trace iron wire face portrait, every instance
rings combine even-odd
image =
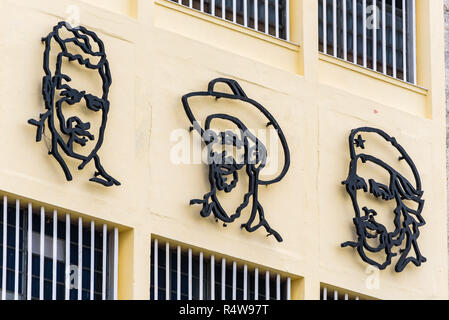
[[[62,168],[67,180],[72,181],[72,175],[63,155],[82,161],[77,169],[82,170],[92,159],[97,170],[90,181],[106,186],[121,185],[118,181],[106,172],[101,163],[98,153],[103,143],[110,105],[108,98],[109,91],[112,81],[109,63],[106,56],[104,45],[95,33],[81,26],[73,28],[65,22],[60,22],[47,37],[41,39],[45,45],[43,64],[44,74],[42,86],[42,92],[46,111],[40,115],[39,120],[29,119],[29,123],[37,127],[36,142],[41,141],[47,127],[50,134],[49,141],[49,154],[53,156]],[[100,84],[98,92],[92,92],[76,86],[83,85],[83,81],[75,82],[73,78],[90,71],[90,81]],[[72,68],[77,68],[77,72],[70,73],[67,64]]]
[[[280,242],[284,241],[281,235],[270,226],[266,219],[264,210],[259,200],[259,185],[269,185],[279,182],[287,173],[290,163],[290,155],[288,146],[282,130],[272,115],[259,103],[247,97],[240,85],[234,80],[222,78],[218,78],[209,83],[208,91],[191,93],[183,96],[182,101],[187,116],[192,125],[191,130],[195,130],[201,137],[206,146],[207,152],[207,160],[209,167],[209,181],[211,189],[202,199],[194,199],[190,201],[190,205],[202,205],[201,217],[209,217],[212,213],[216,219],[224,222],[224,226],[233,222],[242,215],[245,208],[250,212],[249,219],[240,227],[250,232],[263,228]],[[265,146],[247,127],[241,120],[228,114],[218,113],[209,114],[206,119],[204,129],[200,126],[192,111],[189,100],[193,97],[212,97],[216,99],[226,99],[244,102],[262,113],[267,122],[267,127],[272,126],[276,131],[284,152],[284,162],[283,169],[277,177],[268,181],[261,179],[261,170],[267,165],[267,150]],[[220,192],[229,193],[236,189],[241,174],[246,174],[248,178],[248,188],[241,197],[242,201],[233,214],[228,214],[218,196]],[[228,130],[217,132],[212,130],[214,121],[220,121],[238,129],[236,131]],[[215,86],[220,83],[227,85],[233,93],[226,93],[215,90]],[[227,146],[236,149],[240,153],[238,158],[227,151]]]
[[[348,177],[343,183],[352,201],[355,214],[354,223],[358,239],[354,242],[350,241],[343,243],[342,247],[355,247],[363,261],[382,270],[391,264],[393,257],[399,256],[394,270],[401,273],[410,262],[419,267],[426,259],[421,253],[418,244],[420,228],[426,224],[422,214],[424,205],[422,185],[418,171],[414,163],[402,146],[398,142],[383,131],[375,128],[364,127],[352,131],[349,137],[349,148],[351,157]],[[391,153],[397,158],[388,163],[366,149],[371,145]],[[366,172],[376,173],[376,177],[384,176],[384,180],[380,181],[373,178]]]

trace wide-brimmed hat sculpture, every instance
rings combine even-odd
[[[422,185],[418,171],[413,161],[401,145],[392,137],[380,129],[365,127],[352,130],[349,138],[349,148],[351,157],[348,177],[343,183],[351,199],[355,213],[354,223],[358,240],[346,242],[342,246],[356,248],[363,261],[382,270],[392,263],[392,258],[399,255],[395,268],[395,272],[401,272],[410,262],[419,267],[427,259],[421,254],[418,244],[419,228],[425,225],[422,213],[424,205]],[[393,230],[387,230],[387,225],[395,226]],[[383,224],[381,220],[391,222]],[[380,178],[374,179],[373,174]],[[386,158],[392,160],[387,163]],[[383,178],[384,183],[378,181]],[[382,217],[381,212],[387,215]]]
[[[204,195],[203,199],[195,199],[190,201],[191,205],[202,205],[201,216],[208,217],[213,213],[214,217],[226,225],[233,222],[242,215],[242,211],[247,208],[250,212],[250,216],[247,222],[240,226],[249,232],[253,232],[262,227],[279,242],[283,241],[281,235],[270,226],[266,219],[263,207],[260,202],[258,189],[260,185],[270,185],[281,181],[288,171],[290,164],[290,152],[284,135],[279,125],[272,115],[260,104],[247,96],[237,81],[231,79],[219,78],[210,82],[207,91],[193,92],[183,96],[182,101],[184,109],[189,120],[192,125],[191,130],[195,130],[201,137],[207,148],[207,159],[209,167],[209,179],[211,190]],[[276,131],[283,149],[284,161],[282,170],[275,178],[268,180],[261,179],[261,170],[267,165],[267,150],[265,146],[254,134],[250,132],[245,124],[237,118],[228,114],[210,112],[205,121],[204,128],[200,125],[193,113],[189,103],[192,97],[212,97],[210,107],[212,112],[217,99],[228,99],[230,103],[238,101],[243,102],[251,108],[255,108],[261,112],[267,121],[267,126],[272,126]],[[236,188],[239,181],[239,173],[248,175],[248,189],[242,196],[242,202],[231,215],[227,214],[218,197],[219,192],[229,193]],[[237,128],[237,132],[229,130],[218,132],[210,128],[214,120],[228,123]],[[238,159],[226,151],[227,146],[241,151],[242,158]],[[216,84],[226,84],[230,89],[231,93],[216,91]]]

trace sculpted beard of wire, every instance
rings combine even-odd
[[[425,225],[425,221],[422,216],[422,212],[424,205],[423,194],[420,177],[416,167],[407,153],[397,142],[395,138],[378,129],[365,127],[353,130],[349,138],[349,143],[351,158],[348,178],[343,183],[352,200],[355,216],[353,220],[358,238],[356,242],[351,241],[343,243],[341,247],[351,247],[356,248],[363,261],[382,270],[392,263],[392,258],[399,255],[395,268],[395,272],[402,272],[409,263],[419,266],[427,260],[421,253],[418,244],[420,232],[419,228]],[[371,143],[367,136],[372,134],[377,135],[400,153],[399,161],[405,161],[413,174],[415,183],[408,181],[403,175],[393,168],[394,164],[389,165],[380,159],[364,151],[365,145]],[[359,205],[360,200],[358,195],[361,191],[368,194],[379,200],[396,202],[393,215],[394,230],[390,231],[382,224],[375,219],[378,214],[374,209]],[[366,163],[380,167],[389,174],[389,186],[371,179],[367,181],[358,174],[358,166]],[[376,254],[383,252],[385,259],[379,262],[367,256],[367,251]],[[411,204],[416,205],[416,209],[411,208]],[[372,245],[375,240],[378,246]],[[399,253],[393,252],[395,248]]]
[[[42,141],[46,125],[51,134],[51,143],[49,154],[55,158],[62,168],[68,181],[72,181],[72,175],[62,155],[63,154],[81,161],[77,169],[82,170],[92,159],[97,170],[90,181],[106,186],[121,185],[118,181],[108,174],[102,166],[98,152],[102,145],[105,131],[110,104],[108,100],[108,95],[112,80],[110,70],[103,43],[94,32],[90,31],[83,27],[72,28],[65,22],[60,22],[47,37],[41,39],[45,45],[43,66],[45,74],[43,78],[42,93],[44,99],[46,112],[40,115],[40,120],[29,119],[28,123],[37,127],[36,142]],[[78,63],[80,68],[85,68],[93,70],[99,75],[98,80],[101,81],[102,95],[97,96],[79,88],[75,89],[71,84],[72,78],[68,75],[63,73],[62,68],[64,59],[71,63]],[[72,116],[66,119],[65,114],[72,108],[81,105],[86,106],[84,111],[101,115],[101,124],[98,130],[98,138],[91,133],[91,122],[81,120],[83,116]],[[50,57],[54,50],[57,54],[55,65],[50,63]],[[86,151],[87,155],[74,151],[74,144]],[[90,141],[94,141],[90,150],[88,146]],[[64,38],[64,33],[70,35]],[[59,122],[59,128],[56,127]]]
[[[202,199],[194,199],[190,201],[190,205],[202,205],[201,217],[209,217],[212,213],[217,221],[223,221],[225,226],[233,222],[242,215],[242,211],[248,207],[250,216],[247,222],[240,227],[252,233],[262,227],[267,231],[269,236],[273,235],[279,242],[283,241],[281,235],[270,226],[265,217],[264,209],[259,201],[258,185],[269,185],[279,182],[287,173],[290,163],[289,149],[284,135],[280,127],[272,115],[261,105],[252,99],[248,98],[238,83],[234,80],[222,78],[218,78],[209,83],[208,91],[191,93],[183,96],[182,101],[185,111],[192,125],[191,130],[195,130],[202,138],[207,147],[208,156],[210,192],[206,193]],[[241,120],[227,114],[212,114],[207,117],[205,123],[205,129],[201,128],[193,114],[189,104],[189,98],[199,96],[243,101],[259,110],[268,120],[267,126],[273,126],[276,130],[284,151],[284,165],[281,173],[275,178],[269,181],[265,181],[260,178],[261,170],[266,166],[267,156],[267,150],[263,143],[247,129]],[[248,191],[243,195],[243,201],[232,215],[227,214],[218,197],[219,192],[229,193],[236,189],[239,180],[239,174],[246,174],[248,178]],[[237,133],[229,130],[216,133],[211,129],[211,125],[214,120],[225,121],[238,128]],[[233,93],[218,92],[214,88],[217,83],[227,84]],[[226,150],[220,151],[227,146],[241,152],[241,158],[237,158],[230,154]]]

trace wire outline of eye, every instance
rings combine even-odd
[[[364,179],[356,175],[355,177],[342,182],[343,185],[346,185],[349,190],[355,191],[363,189],[364,192],[368,192],[368,187]]]
[[[384,200],[390,200],[394,198],[394,197],[391,193],[389,187],[383,184],[379,183],[372,179],[370,179],[369,182],[370,189],[370,193],[374,195],[376,198],[380,198]]]
[[[105,101],[96,97],[96,96],[89,94],[85,94],[84,97],[86,101],[86,104],[87,108],[91,110],[96,112],[102,109],[105,109]]]
[[[83,97],[84,95],[85,97],[85,91],[83,91],[79,92],[78,90],[70,88],[71,89],[66,89],[62,91],[61,91],[60,95],[64,97],[66,97],[66,102],[72,105],[73,104],[80,102]]]

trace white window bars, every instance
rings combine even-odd
[[[290,0],[168,0],[202,12],[240,25],[245,27],[250,28],[283,40],[290,41]]]
[[[215,254],[206,256],[203,252],[193,253],[192,248],[171,245],[167,242],[153,239],[151,249],[151,276],[150,299],[155,300],[291,300],[291,278],[277,273],[273,273],[261,267],[251,268],[246,264],[241,264],[235,261],[230,261]]]
[[[87,222],[80,218],[74,219],[69,214],[61,215],[55,210],[47,211],[42,207],[34,209],[31,203],[23,204],[18,200],[10,200],[7,196],[3,196],[1,208],[0,223],[0,250],[1,254],[0,267],[1,280],[0,284],[1,300],[98,300],[117,299],[118,241],[118,228],[108,228],[107,224],[97,226],[94,221]]]
[[[317,0],[319,4],[319,46],[321,52],[410,83],[417,85],[416,44],[416,9],[415,0]]]
[[[325,286],[321,286],[320,300],[332,300],[336,301],[337,300],[361,300],[359,296],[346,292],[342,289],[331,289]]]

